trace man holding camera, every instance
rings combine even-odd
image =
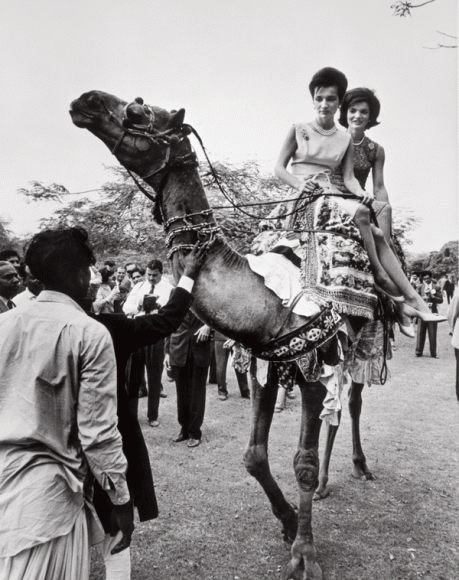
[[[158,418],[159,402],[161,396],[167,396],[163,392],[163,388],[161,380],[164,364],[164,340],[161,340],[153,345],[144,347],[144,357],[148,381],[148,409],[147,414],[148,422],[151,427],[157,427],[159,424]],[[163,276],[163,265],[161,261],[157,260],[153,260],[148,263],[146,273],[147,281],[143,283],[142,287],[139,292],[139,312],[146,314],[157,312],[159,308],[166,305],[169,300],[173,287]]]
[[[422,283],[418,286],[417,291],[428,305],[433,313],[438,313],[437,305],[443,303],[442,291],[439,285],[433,283],[431,272],[427,271],[422,273]],[[439,358],[437,354],[437,324],[433,322],[425,322],[418,319],[418,325],[415,356],[419,357],[423,356],[423,352],[426,338],[426,331],[428,332],[430,348],[430,354],[432,358]]]

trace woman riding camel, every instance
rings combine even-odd
[[[427,305],[413,288],[406,277],[396,257],[388,244],[383,231],[371,223],[369,206],[373,203],[373,196],[365,192],[354,173],[354,148],[350,134],[337,129],[334,118],[347,89],[347,80],[344,74],[333,68],[328,67],[318,71],[313,77],[309,85],[316,117],[311,123],[294,124],[289,131],[281,150],[275,168],[276,175],[285,183],[302,195],[317,195],[317,187],[321,188],[324,195],[331,193],[331,199],[351,218],[358,229],[363,240],[373,274],[375,288],[397,303],[403,303],[403,308],[406,315],[420,318],[425,321],[441,322],[446,318],[431,313]],[[330,182],[330,175],[341,165],[344,185],[347,191],[353,194],[352,198],[341,192]],[[290,161],[290,170],[286,170]]]
[[[354,160],[354,174],[364,191],[371,170],[372,175],[374,199],[371,206],[377,219],[377,225],[382,230],[387,242],[395,253],[392,241],[392,210],[384,181],[384,173],[385,153],[383,147],[366,136],[365,131],[379,124],[378,119],[381,107],[380,102],[372,90],[361,87],[346,92],[341,104],[339,122],[351,136],[353,144]],[[415,334],[409,319],[404,313],[403,303],[396,303],[396,317],[401,332],[413,339]],[[331,183],[341,191],[347,192],[340,166],[330,176]]]

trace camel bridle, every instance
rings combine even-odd
[[[177,239],[180,235],[195,232],[199,241],[213,242],[220,229],[215,221],[211,222],[194,223],[193,217],[203,216],[207,219],[214,214],[211,208],[198,212],[170,217],[166,222],[162,213],[161,202],[162,192],[167,181],[171,169],[198,165],[196,153],[192,150],[180,156],[171,156],[171,149],[180,144],[186,137],[192,133],[196,135],[202,144],[201,140],[194,128],[187,124],[182,124],[160,132],[155,127],[155,113],[151,107],[143,103],[142,99],[138,98],[132,103],[127,103],[124,107],[121,121],[109,107],[104,97],[96,96],[98,103],[103,106],[111,121],[115,123],[122,132],[110,152],[115,155],[126,136],[146,138],[151,142],[162,147],[164,152],[162,161],[158,167],[139,177],[144,181],[163,172],[158,184],[155,188],[156,192],[155,196],[145,189],[145,188],[128,168],[127,170],[137,186],[151,201],[155,203],[154,215],[161,218],[166,235],[165,245],[169,250],[167,256],[169,260],[174,253],[180,250],[191,251],[195,244],[187,243],[180,243]],[[127,123],[127,111],[134,102],[142,106],[147,118],[147,123],[141,124],[131,122]],[[180,221],[184,225],[179,225]]]

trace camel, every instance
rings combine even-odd
[[[170,112],[158,107],[149,107],[139,98],[130,103],[101,91],[90,91],[71,103],[70,114],[76,127],[87,129],[103,142],[125,168],[139,176],[156,192],[154,214],[158,222],[163,223],[173,275],[177,281],[182,271],[182,257],[198,239],[212,241],[193,289],[193,311],[203,321],[229,338],[236,340],[256,353],[261,353],[280,336],[288,336],[311,322],[286,308],[279,297],[265,286],[263,279],[252,271],[246,258],[235,251],[221,238],[197,170],[197,161],[188,137],[193,128],[184,123],[185,109]],[[317,558],[312,529],[312,506],[314,493],[319,483],[318,441],[321,423],[320,415],[326,390],[321,382],[307,382],[300,375],[297,379],[302,395],[302,420],[298,447],[294,457],[294,470],[299,488],[299,509],[287,501],[271,473],[268,460],[268,438],[277,394],[278,367],[270,362],[265,386],[258,383],[255,363],[251,368],[253,418],[250,438],[244,456],[245,465],[249,473],[257,479],[268,497],[274,514],[281,522],[284,539],[291,541],[291,558],[286,569],[285,580],[321,580],[322,574]],[[358,470],[364,475],[368,472],[362,451],[355,459]],[[334,340],[326,340],[323,347],[326,356],[328,347]],[[321,485],[324,495],[326,486],[324,470]],[[336,430],[332,429],[329,438],[331,443]],[[338,322],[328,339],[337,332]]]

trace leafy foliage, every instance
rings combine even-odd
[[[64,186],[54,183],[48,186],[33,181],[31,189],[22,189],[18,192],[31,201],[60,201],[63,205],[51,217],[41,221],[41,228],[81,225],[87,230],[95,250],[98,254],[111,255],[129,252],[139,252],[153,254],[161,259],[165,259],[164,235],[161,227],[153,220],[151,203],[138,189],[125,169],[121,167],[110,167],[115,179],[103,185],[96,200],[92,200],[84,196],[63,204],[65,197],[71,193]],[[253,160],[238,166],[220,163],[214,165],[215,172],[225,191],[235,205],[246,204],[259,204],[244,209],[250,217],[234,207],[221,192],[213,174],[207,165],[199,169],[210,205],[216,209],[215,216],[226,238],[233,247],[242,253],[246,253],[257,230],[258,220],[269,212],[273,205],[264,205],[262,202],[282,199],[287,188],[274,178],[260,176],[259,168]]]
[[[4,218],[0,218],[0,250],[11,248],[16,249],[18,245],[18,240],[9,229],[9,222]]]
[[[411,271],[415,271],[419,272],[425,270],[431,271],[433,275],[439,278],[445,274],[454,275],[457,280],[458,275],[459,253],[459,241],[452,241],[447,243],[437,252],[432,252],[424,254],[410,256],[408,261]]]

